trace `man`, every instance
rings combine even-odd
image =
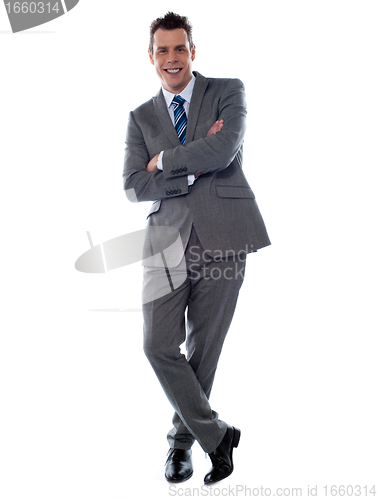
[[[170,447],[164,475],[169,482],[180,482],[190,478],[193,473],[190,448],[196,439],[211,459],[212,467],[204,480],[206,484],[212,484],[230,475],[233,470],[233,449],[239,445],[240,430],[220,420],[217,413],[210,407],[209,398],[221,349],[233,315],[244,274],[246,255],[270,244],[268,236],[253,193],[242,171],[243,144],[246,122],[246,106],[243,83],[237,79],[206,78],[192,69],[196,49],[192,40],[191,26],[186,18],[169,13],[151,23],[149,57],[163,86],[157,95],[130,113],[127,133],[124,172],[124,188],[130,201],[154,201],[148,216],[145,248],[150,258],[145,259],[143,302],[144,328],[144,350],[168,398],[175,410],[172,429],[167,436]],[[153,262],[153,255],[168,233],[168,229],[178,231],[182,252],[174,252],[170,262],[160,257]],[[180,345],[186,340],[186,358],[180,351]],[[168,292],[162,285],[163,278],[170,285]],[[184,266],[185,277],[178,280]]]

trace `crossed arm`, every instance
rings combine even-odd
[[[159,153],[152,158],[148,164],[146,168],[147,172],[151,172],[158,171],[158,167],[157,166],[158,160],[160,153]],[[209,131],[208,130],[207,136],[216,134],[217,132],[221,131],[224,123],[223,119],[215,122]],[[195,174],[196,178],[202,174]]]
[[[164,150],[163,165],[163,171],[157,169],[158,154],[151,159],[148,152],[144,138],[142,127],[138,122],[132,111],[130,115],[126,143],[125,159],[123,177],[127,197],[131,201],[150,201],[188,194],[188,175],[199,175],[223,170],[231,163],[243,143],[246,124],[246,108],[244,86],[240,80],[235,79],[228,82],[221,95],[217,99],[218,121],[211,127],[206,136],[175,148]]]

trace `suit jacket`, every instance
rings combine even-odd
[[[212,257],[230,256],[232,252],[249,253],[271,244],[253,192],[248,183],[242,169],[243,161],[243,142],[246,126],[246,103],[243,83],[238,79],[205,78],[199,72],[193,72],[196,78],[189,111],[185,144],[181,145],[169,115],[162,91],[130,113],[127,132],[123,179],[127,197],[132,202],[154,201],[148,215],[147,229],[158,226],[169,226],[178,230],[185,249],[193,224],[204,249]],[[149,161],[163,150],[163,171],[147,172],[146,167]],[[222,130],[214,135],[206,136],[212,125],[219,119],[225,120]],[[187,178],[188,174],[201,174],[189,188]]]

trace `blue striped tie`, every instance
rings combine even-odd
[[[180,95],[176,95],[172,101],[174,108],[174,125],[179,139],[182,145],[183,143],[184,145],[186,137],[187,119],[186,113],[183,105],[185,101]]]

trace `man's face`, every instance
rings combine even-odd
[[[192,77],[192,62],[195,57],[195,47],[190,51],[189,43],[186,31],[184,29],[166,30],[159,29],[154,33],[153,46],[153,53],[149,52],[150,61],[155,67],[162,84],[163,88],[172,93],[179,94],[187,85]]]

